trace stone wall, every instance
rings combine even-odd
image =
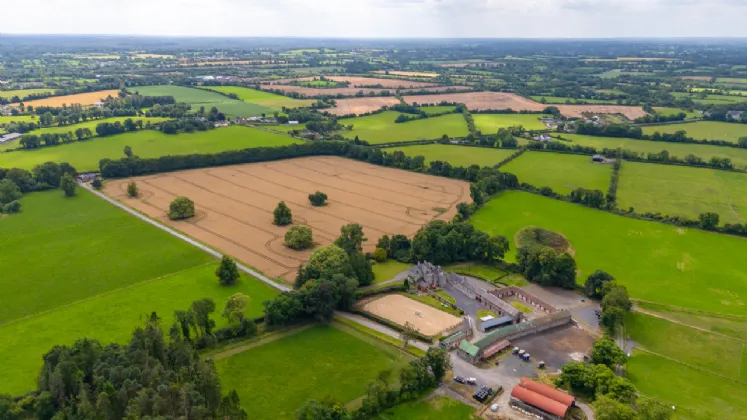
[[[501,299],[508,297],[514,296],[536,309],[538,309],[546,313],[550,314],[558,312],[558,309],[542,300],[530,293],[516,286],[510,286],[489,292],[491,294]]]

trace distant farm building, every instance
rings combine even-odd
[[[552,141],[552,138],[547,134],[541,134],[539,135],[534,137],[534,140],[544,142],[548,142]]]
[[[0,137],[0,144],[6,143],[18,138],[22,136],[22,134],[18,133],[10,133]]]
[[[569,409],[575,405],[575,398],[568,394],[543,384],[531,380],[527,378],[522,378],[519,384],[514,387],[511,393],[510,405],[514,408],[540,418],[550,420],[561,420],[565,417]]]

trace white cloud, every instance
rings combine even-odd
[[[331,37],[545,37],[696,37],[747,36],[747,26],[742,25],[747,8],[745,0],[313,0],[56,0],[10,1],[3,5],[4,23],[2,33],[118,34],[204,36],[288,36]]]

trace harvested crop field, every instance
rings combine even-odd
[[[265,90],[279,90],[283,92],[293,92],[310,97],[333,96],[339,95],[348,96],[353,96],[362,91],[366,95],[372,92],[375,94],[379,94],[382,90],[391,90],[393,95],[393,89],[365,88],[321,88],[313,88],[301,86],[289,85],[283,85],[275,84],[271,85],[267,84],[260,85],[260,89]]]
[[[486,110],[490,109],[501,110],[510,108],[516,110],[542,111],[547,106],[511,93],[493,92],[469,92],[467,93],[443,94],[437,95],[407,96],[402,98],[406,103],[429,104],[438,104],[444,101],[449,102],[464,103],[470,110]]]
[[[598,114],[621,114],[631,120],[648,115],[641,107],[631,106],[605,105],[555,105],[560,110],[561,114],[567,117],[575,117],[579,118],[583,117],[583,113]]]
[[[312,251],[293,251],[284,246],[284,235],[288,228],[275,226],[272,222],[272,212],[282,199],[292,210],[295,223],[312,227],[315,242],[319,245],[328,245],[339,235],[340,227],[349,223],[361,223],[369,240],[365,251],[373,251],[373,246],[382,235],[404,234],[411,236],[424,224],[434,219],[451,220],[456,213],[455,204],[469,200],[469,185],[465,182],[381,167],[337,157],[311,157],[280,161],[190,170],[106,182],[105,192],[119,201],[169,225],[273,277],[292,280],[299,265],[308,259]],[[184,195],[195,201],[197,216],[187,221],[172,222],[166,216],[170,202],[177,196]],[[325,192],[329,197],[328,204],[322,207],[311,207],[307,195],[316,191]],[[129,181],[136,181],[142,196],[138,199],[127,199],[126,188]]]
[[[393,97],[372,97],[360,98],[340,99],[336,100],[336,107],[325,110],[331,114],[339,116],[344,115],[354,114],[358,115],[377,110],[384,106],[392,106],[400,103],[398,99],[392,96]],[[344,126],[344,121],[341,122]]]
[[[434,86],[434,84],[429,82],[421,82],[397,79],[383,78],[356,77],[348,76],[325,76],[325,79],[331,80],[337,82],[349,82],[351,87],[368,86],[379,85],[384,88],[392,89],[401,88],[417,88]]]
[[[379,70],[372,72],[378,74],[387,74],[395,76],[412,77],[425,77],[434,78],[439,76],[439,73],[427,72],[420,72],[398,71],[387,71]]]
[[[417,95],[423,92],[453,92],[451,93],[459,92],[463,92],[472,90],[472,88],[468,86],[452,85],[447,86],[437,86],[417,88],[405,89],[401,89],[399,93],[404,94]]]
[[[106,90],[102,91],[90,92],[78,94],[52,97],[30,101],[23,103],[27,106],[31,105],[35,107],[45,106],[54,107],[59,107],[65,104],[69,105],[74,104],[91,105],[108,97],[108,96],[117,97],[119,90]]]
[[[417,301],[401,295],[393,294],[380,297],[367,301],[360,306],[360,309],[379,317],[387,319],[401,326],[410,323],[422,334],[429,337],[437,335],[456,326],[462,322],[460,318]]]

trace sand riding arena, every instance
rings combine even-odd
[[[123,203],[235,258],[271,277],[293,280],[299,264],[308,260],[312,251],[294,251],[284,246],[284,235],[289,227],[274,226],[272,213],[279,201],[285,201],[292,211],[294,223],[310,226],[317,246],[329,245],[339,234],[341,226],[350,223],[361,223],[368,239],[364,251],[373,251],[377,240],[383,235],[403,234],[411,236],[423,225],[434,219],[451,220],[456,213],[456,204],[471,201],[467,182],[376,166],[339,157],[308,157],[279,161],[189,170],[105,182],[105,193]],[[177,196],[186,196],[195,202],[196,216],[185,221],[172,222],[166,217],[170,202]],[[307,196],[317,191],[325,192],[329,198],[326,206],[312,207]],[[126,189],[130,181],[136,181],[140,194],[139,198],[127,198]]]
[[[383,318],[403,327],[408,322],[423,335],[433,337],[452,329],[462,324],[464,320],[460,318],[402,295],[386,295],[363,302],[359,305],[359,309],[380,318]]]

